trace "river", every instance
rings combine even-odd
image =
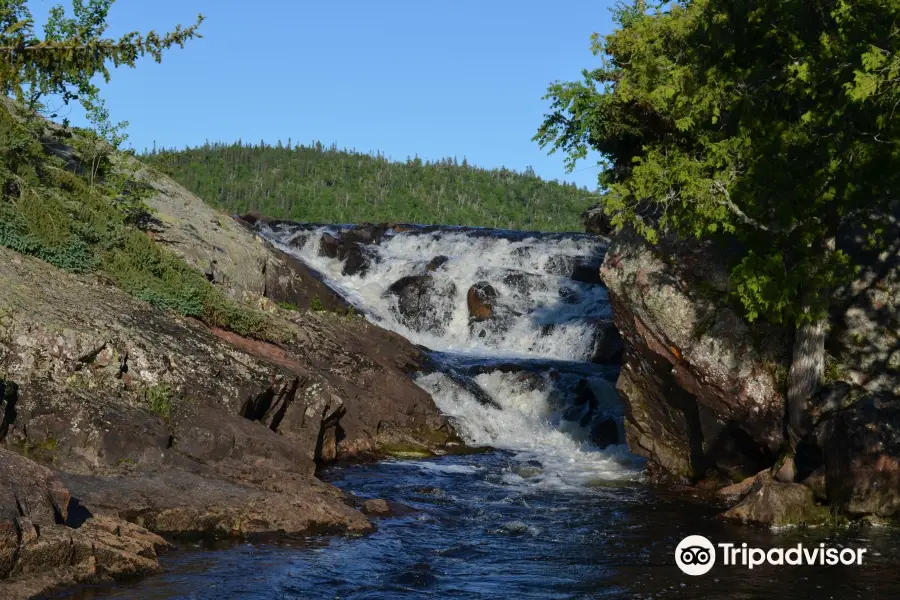
[[[458,228],[400,228],[355,246],[352,253],[322,249],[343,234],[337,227],[283,224],[261,228],[266,237],[315,269],[368,319],[427,348],[436,368],[416,378],[470,445],[492,448],[481,454],[328,468],[320,477],[362,498],[389,498],[413,509],[403,515],[378,520],[378,532],[361,538],[309,538],[281,544],[253,543],[190,547],[163,557],[166,573],[133,583],[84,588],[78,598],[159,599],[186,598],[713,598],[900,598],[900,570],[896,569],[900,535],[894,529],[820,529],[771,532],[726,524],[715,517],[723,508],[647,485],[642,476],[644,461],[628,452],[622,428],[624,414],[614,387],[618,366],[598,361],[598,346],[611,313],[605,289],[594,278],[605,249],[602,239],[578,234],[542,234]],[[674,563],[674,547],[688,534],[763,548],[826,545],[867,549],[863,566],[717,566],[700,578],[683,574]]]

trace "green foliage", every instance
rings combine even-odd
[[[157,62],[161,61],[164,52],[175,46],[183,47],[188,40],[199,37],[198,28],[204,18],[201,14],[189,28],[177,26],[173,32],[161,36],[153,31],[144,34],[134,31],[115,39],[103,38],[107,25],[107,15],[115,0],[72,0],[72,17],[61,4],[51,7],[42,38],[36,30],[27,0],[3,0],[0,5],[0,91],[5,96],[13,96],[30,110],[41,109],[40,97],[57,96],[66,104],[73,100],[80,102],[97,128],[96,135],[115,145],[122,139],[119,132],[126,124],[111,125],[98,89],[91,81],[100,76],[108,83],[110,79],[110,64],[114,69],[122,66],[133,67],[139,58],[149,55]]]
[[[310,302],[310,310],[317,312],[321,312],[326,310],[324,305],[318,296],[314,296]]]
[[[112,148],[104,159],[108,166],[98,171],[80,168],[85,164],[80,154],[75,154],[70,165],[45,152],[37,137],[46,125],[35,121],[18,119],[4,107],[0,108],[0,245],[37,257],[60,268],[78,273],[100,270],[120,288],[155,306],[198,318],[209,324],[254,337],[281,340],[286,334],[274,330],[267,316],[239,305],[227,298],[197,270],[190,267],[179,258],[153,242],[139,227],[151,211],[144,202],[152,190],[136,180],[125,165],[112,166]],[[69,142],[79,148],[78,137],[62,132],[55,143]]]
[[[839,227],[849,222],[867,226],[874,242],[880,242],[878,220],[895,200],[900,176],[900,121],[894,114],[900,99],[900,0],[686,0],[663,3],[651,11],[642,0],[617,8],[618,29],[608,36],[594,36],[593,52],[602,59],[599,67],[584,71],[582,81],[552,84],[547,93],[552,107],[534,139],[552,151],[565,151],[570,169],[592,149],[602,154],[600,177],[604,208],[616,226],[632,225],[653,243],[665,232],[707,238],[741,249],[732,272],[732,286],[751,320],[760,317],[774,321],[815,319],[824,315],[829,289],[855,272],[848,257],[832,244]]]
[[[542,181],[530,168],[524,174],[505,169],[485,170],[449,159],[431,163],[417,158],[402,162],[392,162],[381,156],[323,147],[321,143],[292,147],[290,141],[285,145],[210,144],[180,151],[154,151],[143,154],[142,159],[170,176],[205,200],[232,213],[254,210],[271,217],[317,222],[339,223],[356,222],[407,222],[563,231],[582,230],[579,214],[598,200],[595,195],[572,184]]]
[[[291,303],[286,301],[283,301],[278,303],[279,307],[285,310],[293,311],[297,311],[298,307],[295,305]]]
[[[145,400],[150,410],[160,416],[163,420],[168,421],[171,415],[173,393],[170,387],[166,385],[161,384],[148,387],[145,391]]]

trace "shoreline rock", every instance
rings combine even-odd
[[[338,461],[371,460],[402,449],[433,455],[457,451],[462,442],[428,396],[408,375],[425,367],[426,359],[410,342],[345,311],[346,303],[304,266],[274,248],[245,227],[221,215],[166,178],[145,176],[159,193],[151,202],[159,218],[153,237],[202,271],[213,263],[212,280],[231,297],[264,310],[288,334],[278,345],[207,327],[195,320],[160,311],[122,292],[98,276],[64,273],[38,260],[0,247],[0,475],[16,473],[12,496],[0,480],[0,597],[25,598],[55,587],[158,571],[157,552],[169,547],[162,537],[238,537],[316,533],[367,533],[375,527],[344,492],[315,478],[318,467]],[[325,310],[306,310],[316,298]]]
[[[717,496],[733,503],[722,518],[762,526],[810,525],[874,519],[892,521],[900,515],[900,351],[896,334],[900,327],[900,245],[869,259],[856,282],[836,292],[827,347],[832,353],[819,391],[808,403],[814,431],[791,452],[787,450],[783,434],[785,403],[783,389],[789,366],[792,331],[787,327],[745,322],[740,307],[728,303],[728,250],[706,242],[665,238],[653,247],[627,227],[613,236],[600,273],[609,291],[616,325],[624,342],[623,367],[616,385],[626,409],[625,431],[630,450],[648,459],[648,469],[652,480],[719,492]],[[842,242],[846,252],[863,261],[859,239],[845,234]],[[897,220],[886,219],[892,231],[900,236]],[[598,212],[589,214],[597,226]]]

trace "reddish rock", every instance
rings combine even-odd
[[[489,320],[494,316],[494,309],[493,302],[497,297],[497,292],[491,285],[485,282],[479,282],[470,287],[467,293],[467,305],[471,322],[479,322]]]

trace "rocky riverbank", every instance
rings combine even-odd
[[[98,275],[73,275],[9,250],[0,249],[0,467],[0,597],[25,598],[59,585],[157,571],[157,553],[170,546],[162,537],[281,535],[320,531],[362,533],[374,528],[353,498],[315,478],[316,467],[333,461],[369,459],[392,454],[421,456],[452,451],[461,446],[451,426],[438,412],[428,394],[414,384],[407,374],[422,367],[420,352],[401,337],[374,326],[347,309],[346,303],[297,261],[276,250],[241,225],[216,212],[166,178],[146,173],[142,177],[158,192],[150,202],[156,213],[148,235],[203,271],[230,296],[265,311],[285,334],[283,344],[247,338],[158,310],[122,292]]]
[[[791,451],[785,441],[785,381],[790,365],[792,331],[785,327],[745,321],[740,308],[729,303],[727,252],[708,243],[667,239],[652,247],[630,229],[614,234],[601,270],[625,346],[623,367],[617,386],[626,406],[625,428],[630,450],[648,459],[652,478],[720,493],[734,505],[723,517],[747,523],[770,526],[854,520],[891,521],[900,509],[900,334],[900,241],[884,252],[866,251],[856,232],[847,232],[838,243],[865,266],[855,282],[835,292],[825,374],[808,408],[811,421],[808,435]],[[600,233],[612,233],[600,210],[585,214],[587,229]],[[885,220],[896,240],[900,239],[896,218]]]

